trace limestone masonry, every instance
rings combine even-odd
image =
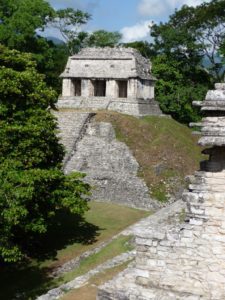
[[[149,60],[141,56],[139,52],[131,48],[84,48],[76,55],[69,57],[65,70],[61,75],[63,81],[62,94],[57,104],[59,108],[65,107],[76,108],[103,109],[116,111],[136,116],[153,115],[162,115],[157,102],[154,99],[154,89],[155,79],[151,73],[151,66]]]
[[[88,175],[84,179],[93,186],[92,199],[103,201],[114,202],[132,207],[136,207],[144,209],[156,209],[160,206],[156,202],[150,198],[148,188],[143,180],[137,176],[139,166],[129,149],[124,143],[117,141],[114,130],[111,124],[102,122],[95,122],[93,118],[94,113],[77,111],[73,109],[59,109],[61,110],[53,112],[58,119],[59,133],[60,138],[66,149],[66,155],[64,161],[64,172],[67,174],[73,171],[79,171]]]
[[[186,204],[186,210],[180,210],[180,218],[172,218],[170,223],[153,224],[136,233],[136,254],[135,267],[126,270],[113,280],[100,287],[98,295],[98,300],[148,300],[152,299],[169,300],[181,299],[190,300],[225,300],[225,294],[225,84],[215,84],[216,89],[208,92],[204,101],[194,103],[200,106],[205,115],[201,123],[195,124],[201,127],[202,136],[198,144],[209,147],[203,152],[209,155],[209,160],[202,162],[200,170],[190,177],[189,191],[183,193],[183,200]]]

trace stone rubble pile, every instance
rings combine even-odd
[[[196,124],[201,127],[202,136],[199,141],[200,145],[208,147],[203,153],[209,155],[209,160],[202,162],[199,170],[190,179],[189,190],[183,193],[183,200],[186,204],[186,212],[180,211],[180,221],[159,226],[152,226],[136,233],[136,256],[135,267],[125,271],[113,280],[100,287],[98,294],[98,300],[148,300],[152,299],[169,300],[181,299],[190,300],[225,300],[225,150],[225,84],[215,84],[216,89],[208,92],[204,101],[194,103],[200,106],[205,115],[201,123]]]

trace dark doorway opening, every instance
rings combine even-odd
[[[81,80],[79,79],[75,79],[73,80],[74,90],[74,95],[77,96],[81,96]]]
[[[127,98],[127,81],[125,80],[120,80],[122,81],[118,81],[118,97],[121,98]]]
[[[94,96],[103,97],[107,96],[106,95],[106,81],[104,80],[95,80],[93,81],[94,91]]]

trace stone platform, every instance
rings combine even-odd
[[[162,112],[159,107],[159,104],[153,99],[148,99],[124,98],[116,99],[118,98],[102,97],[98,98],[98,97],[65,97],[60,96],[58,100],[57,105],[58,108],[73,108],[77,109],[100,110],[105,110],[116,111],[122,113],[139,117],[151,115],[164,116]]]

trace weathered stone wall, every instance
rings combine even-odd
[[[58,123],[58,126],[59,130],[58,135],[61,141],[65,148],[66,152],[64,159],[64,167],[66,166],[68,161],[73,153],[75,151],[77,142],[83,137],[83,135],[86,131],[86,127],[90,120],[93,115],[93,113],[87,112],[81,112],[77,114],[73,112],[75,111],[69,110],[66,110],[62,111],[52,111],[52,112],[57,119]]]
[[[188,200],[190,216],[189,223],[174,227],[161,228],[158,234],[158,238],[145,233],[140,233],[137,239],[137,256],[136,261],[139,270],[144,272],[136,278],[136,283],[149,288],[153,287],[167,291],[168,295],[172,292],[179,295],[188,295],[192,294],[197,299],[225,299],[225,265],[224,260],[225,256],[224,219],[225,212],[224,207],[225,197],[223,193],[188,193],[184,195]],[[219,175],[218,178],[212,177],[208,177],[209,180],[216,181],[222,179]],[[184,296],[180,299],[187,299]],[[208,176],[213,176],[209,172]],[[223,181],[225,177],[223,173],[223,179]]]
[[[74,108],[83,109],[96,110],[100,109],[109,110],[115,111],[139,117],[149,115],[157,115],[161,116],[162,114],[158,104],[155,100],[144,100],[132,98],[120,98],[120,100],[114,98],[106,97],[87,97],[81,96],[83,97],[77,97],[75,98],[71,97],[67,97],[59,98],[57,104],[58,108]]]
[[[148,299],[152,299],[169,300],[180,299],[173,296],[171,298],[167,296],[163,299],[163,291],[159,292],[155,289],[151,290],[145,286],[137,283],[137,278],[143,277],[147,275],[146,265],[144,269],[138,268],[138,264],[136,260],[135,263],[130,264],[129,268],[124,271],[117,276],[111,281],[101,286],[99,290],[97,299],[101,300],[105,299],[122,300],[141,299],[139,300]],[[132,232],[137,236],[136,242],[140,243],[138,247],[136,247],[139,254],[143,251],[146,257],[149,249],[152,244],[156,245],[169,224],[170,226],[175,225],[180,225],[181,218],[183,218],[184,213],[186,210],[186,204],[181,200],[176,202],[158,211],[158,212],[144,220],[142,226],[141,224]],[[140,234],[143,230],[145,235],[144,246],[143,243],[143,235],[140,239]],[[149,252],[148,259],[152,256]],[[150,240],[153,239],[153,242]],[[153,255],[155,255],[155,251]]]
[[[125,144],[116,140],[114,130],[111,124],[102,122],[98,123],[91,121],[91,113],[78,112],[74,110],[61,110],[56,113],[58,120],[61,139],[67,150],[67,154],[65,159],[64,170],[67,174],[73,171],[80,171],[87,174],[85,180],[93,186],[92,198],[101,201],[110,201],[121,204],[145,209],[156,209],[160,206],[150,198],[148,189],[144,181],[137,176],[139,166],[129,149]]]
[[[136,244],[137,251],[135,269],[128,270],[122,274],[112,282],[108,283],[100,289],[98,299],[163,299],[167,300],[182,299],[198,300],[202,299],[207,300],[221,300],[225,299],[225,230],[225,209],[224,205],[225,199],[224,190],[225,172],[217,173],[197,173],[197,181],[201,178],[204,183],[205,188],[204,192],[198,190],[184,193],[184,200],[186,200],[188,205],[187,216],[190,222],[173,225],[162,224],[158,227],[147,228],[137,233]],[[217,192],[212,191],[217,189]]]

